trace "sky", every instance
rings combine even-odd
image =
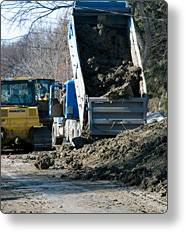
[[[10,40],[8,41],[14,40],[18,37],[23,36],[28,33],[29,29],[31,23],[27,23],[27,25],[21,27],[17,25],[19,24],[17,22],[15,25],[10,27],[10,25],[2,20],[1,25],[1,40],[3,41]],[[46,19],[48,23],[55,27],[56,23],[57,25],[56,15],[57,17],[57,12],[54,12],[51,16]]]

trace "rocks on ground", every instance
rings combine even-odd
[[[48,169],[49,167],[54,165],[54,159],[47,154],[45,152],[44,154],[40,154],[36,159],[35,163],[35,167],[39,169]]]

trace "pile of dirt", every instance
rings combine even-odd
[[[127,28],[120,28],[110,27],[99,23],[99,24],[92,26],[85,24],[80,23],[76,25],[77,38],[79,42],[78,44],[80,53],[82,71],[83,71],[84,80],[86,88],[86,92],[89,97],[106,97],[112,99],[122,98],[129,99],[132,97],[140,97],[139,88],[139,83],[141,79],[141,68],[134,66],[131,60],[130,47],[130,42],[127,33]]]
[[[167,120],[162,121],[164,122],[144,125],[136,129],[122,132],[113,138],[99,140],[91,144],[87,144],[87,140],[82,148],[78,149],[70,147],[71,148],[63,146],[62,157],[62,166],[76,173],[76,179],[107,180],[115,180],[120,181],[129,186],[141,186],[141,188],[162,193],[162,195],[166,195],[167,187]]]
[[[54,159],[52,157],[45,153],[43,154],[42,152],[37,158],[35,162],[35,167],[39,169],[48,169],[49,167],[54,165]]]

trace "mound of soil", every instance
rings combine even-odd
[[[125,185],[132,186],[139,186],[150,191],[160,191],[162,195],[166,195],[167,185],[167,120],[162,121],[164,122],[144,125],[139,127],[136,129],[122,132],[113,138],[99,140],[91,144],[87,144],[87,140],[82,148],[78,149],[70,149],[64,145],[64,149],[62,153],[62,165],[69,170],[76,172],[76,179],[87,179],[96,180],[101,179],[122,181]]]
[[[52,158],[47,154],[40,154],[37,158],[35,162],[35,167],[39,169],[48,169],[49,167],[54,165],[54,159]]]
[[[120,28],[110,27],[102,24],[98,24],[95,26],[91,26],[87,24],[82,24],[80,23],[76,25],[76,29],[80,55],[81,59],[81,65],[83,73],[86,91],[89,97],[98,97],[103,96],[111,99],[124,98],[129,99],[132,97],[140,97],[139,88],[139,82],[141,79],[141,68],[133,66],[130,51],[130,42],[128,38],[127,32],[127,28]]]

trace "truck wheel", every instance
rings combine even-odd
[[[63,138],[56,138],[56,145],[62,145],[63,141]]]

